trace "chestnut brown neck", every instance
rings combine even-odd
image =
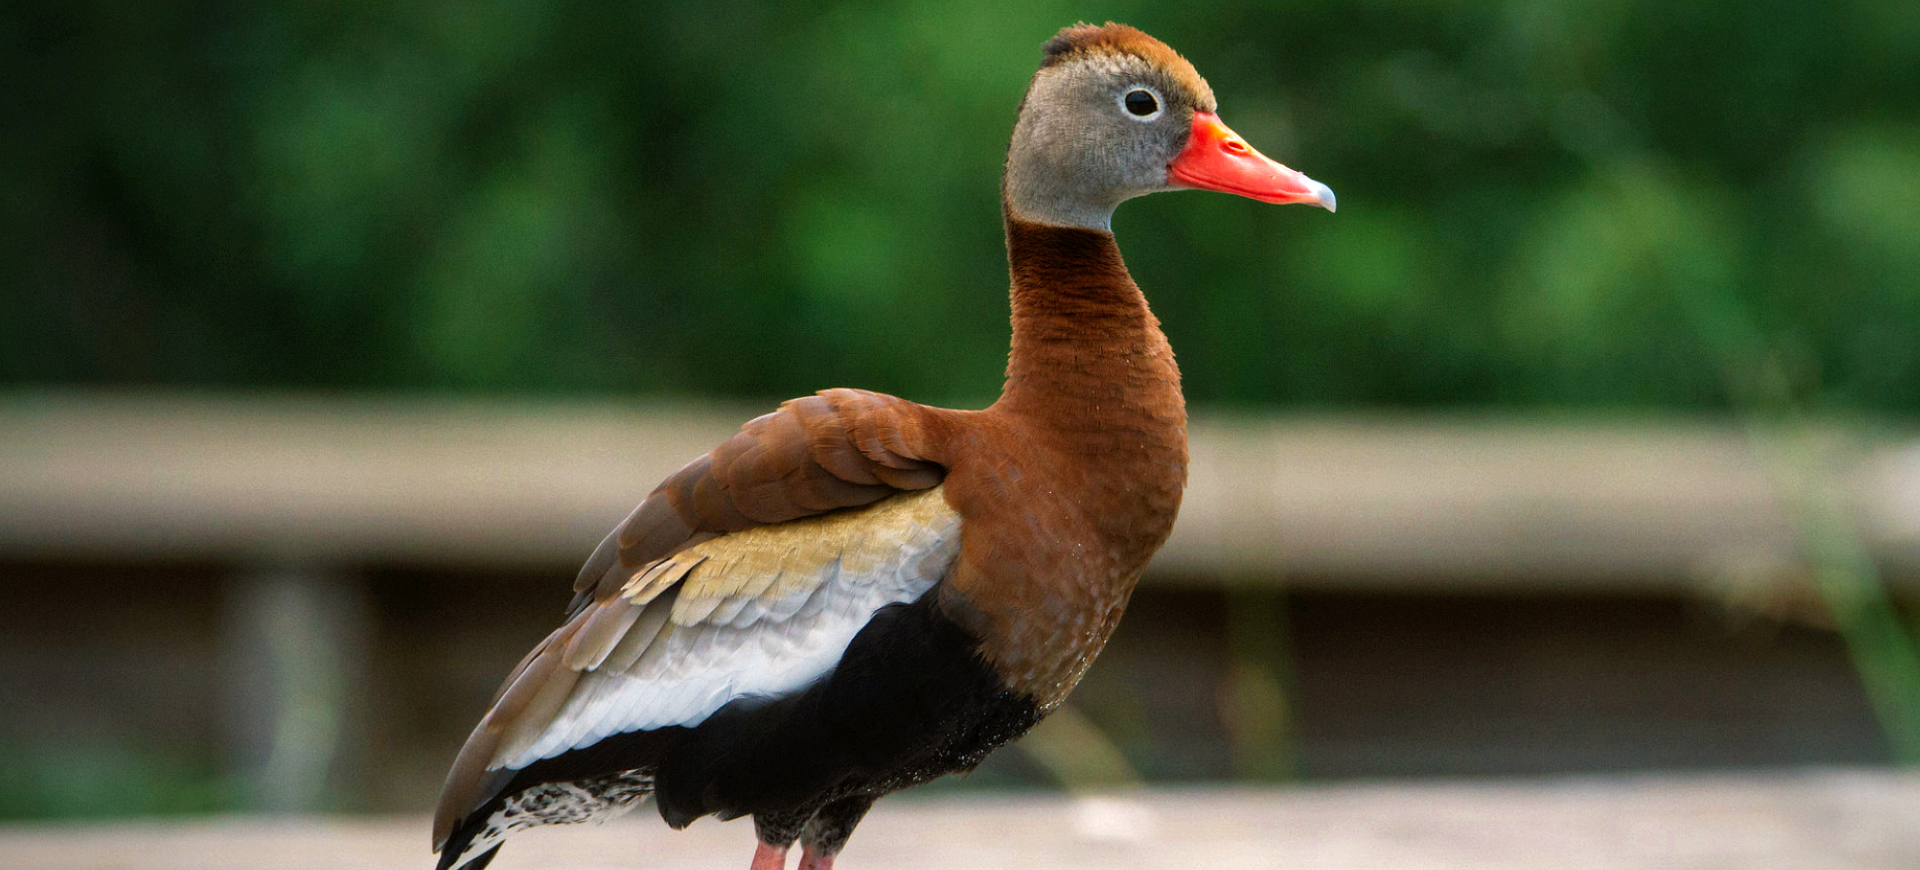
[[[1100,449],[1105,438],[1151,435],[1184,443],[1184,403],[1172,352],[1141,291],[1129,276],[1112,233],[1084,228],[1043,225],[1008,216],[1006,224],[1011,275],[1012,343],[1005,386],[997,408],[1054,431],[1072,435],[1090,449]]]
[[[1184,402],[1171,350],[1108,232],[1032,223],[1008,216],[1007,239],[1011,266],[1013,339],[1004,392],[979,425],[989,455],[956,467],[946,481],[949,496],[967,523],[962,559],[949,582],[957,613],[979,613],[982,652],[1013,688],[1050,710],[1077,682],[1113,630],[1146,563],[1167,539],[1181,503],[1187,464]]]

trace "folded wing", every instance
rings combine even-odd
[[[937,489],[896,496],[866,508],[754,528],[699,543],[643,569],[610,599],[589,605],[549,638],[538,662],[508,689],[487,720],[499,719],[501,738],[486,766],[490,769],[517,769],[620,733],[699,724],[726,703],[741,698],[786,696],[805,688],[833,668],[857,632],[883,606],[917,600],[946,574],[960,550],[959,520]]]
[[[880,394],[843,388],[788,402],[664,481],[598,548],[579,574],[569,619],[516,666],[454,763],[436,810],[435,849],[446,843],[456,824],[495,797],[514,771],[615,734],[698,723],[731,700],[796,692],[832,669],[853,636],[881,606],[916,599],[940,579],[957,554],[960,522],[936,489],[944,476],[945,412]]]
[[[604,599],[631,578],[633,571],[694,543],[721,534],[867,504],[900,492],[927,489],[940,483],[945,474],[944,430],[950,416],[961,413],[930,408],[883,394],[851,389],[834,389],[784,403],[779,410],[748,422],[732,438],[667,478],[599,545],[575,579],[576,609],[590,598]]]

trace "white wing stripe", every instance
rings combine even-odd
[[[605,671],[619,672],[629,670],[648,648],[668,622],[671,607],[665,606],[644,608],[640,617],[615,646],[602,666]]]
[[[620,733],[679,725],[696,726],[732,699],[750,695],[777,696],[800,690],[834,668],[852,640],[882,606],[915,600],[933,587],[957,557],[960,540],[958,516],[942,505],[931,527],[914,527],[890,548],[867,548],[856,557],[829,560],[812,580],[773,600],[763,596],[780,582],[780,568],[746,581],[735,594],[690,600],[674,589],[651,601],[595,669],[580,674],[570,696],[539,735],[505,744],[489,767],[520,768]],[[628,606],[624,599],[603,606]]]

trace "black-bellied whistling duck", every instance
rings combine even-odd
[[[753,817],[759,841],[752,870],[776,870],[799,839],[804,870],[825,870],[878,796],[976,765],[988,752],[1024,733],[1066,697],[1106,642],[1148,560],[1170,533],[1186,478],[1185,408],[1172,351],[1122,261],[1108,222],[1121,201],[1178,187],[1224,191],[1268,202],[1335,205],[1330,189],[1255,152],[1219,120],[1210,86],[1173,50],[1130,26],[1070,26],[1048,41],[1019,113],[1006,163],[1003,196],[1011,274],[1012,346],[1002,398],[984,411],[944,410],[861,390],[835,389],[787,402],[667,479],[604,540],[579,573],[570,617],[516,667],[454,762],[437,809],[433,836],[441,870],[484,867],[509,833],[530,826],[601,818],[653,797],[664,820],[677,829],[704,815]]]

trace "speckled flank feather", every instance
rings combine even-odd
[[[516,832],[543,825],[609,821],[632,809],[652,794],[652,775],[640,772],[624,772],[578,782],[549,783],[524,790],[505,800],[500,808],[492,812],[465,846],[444,856],[439,866],[443,869],[472,866],[469,862],[491,861],[490,853]]]

